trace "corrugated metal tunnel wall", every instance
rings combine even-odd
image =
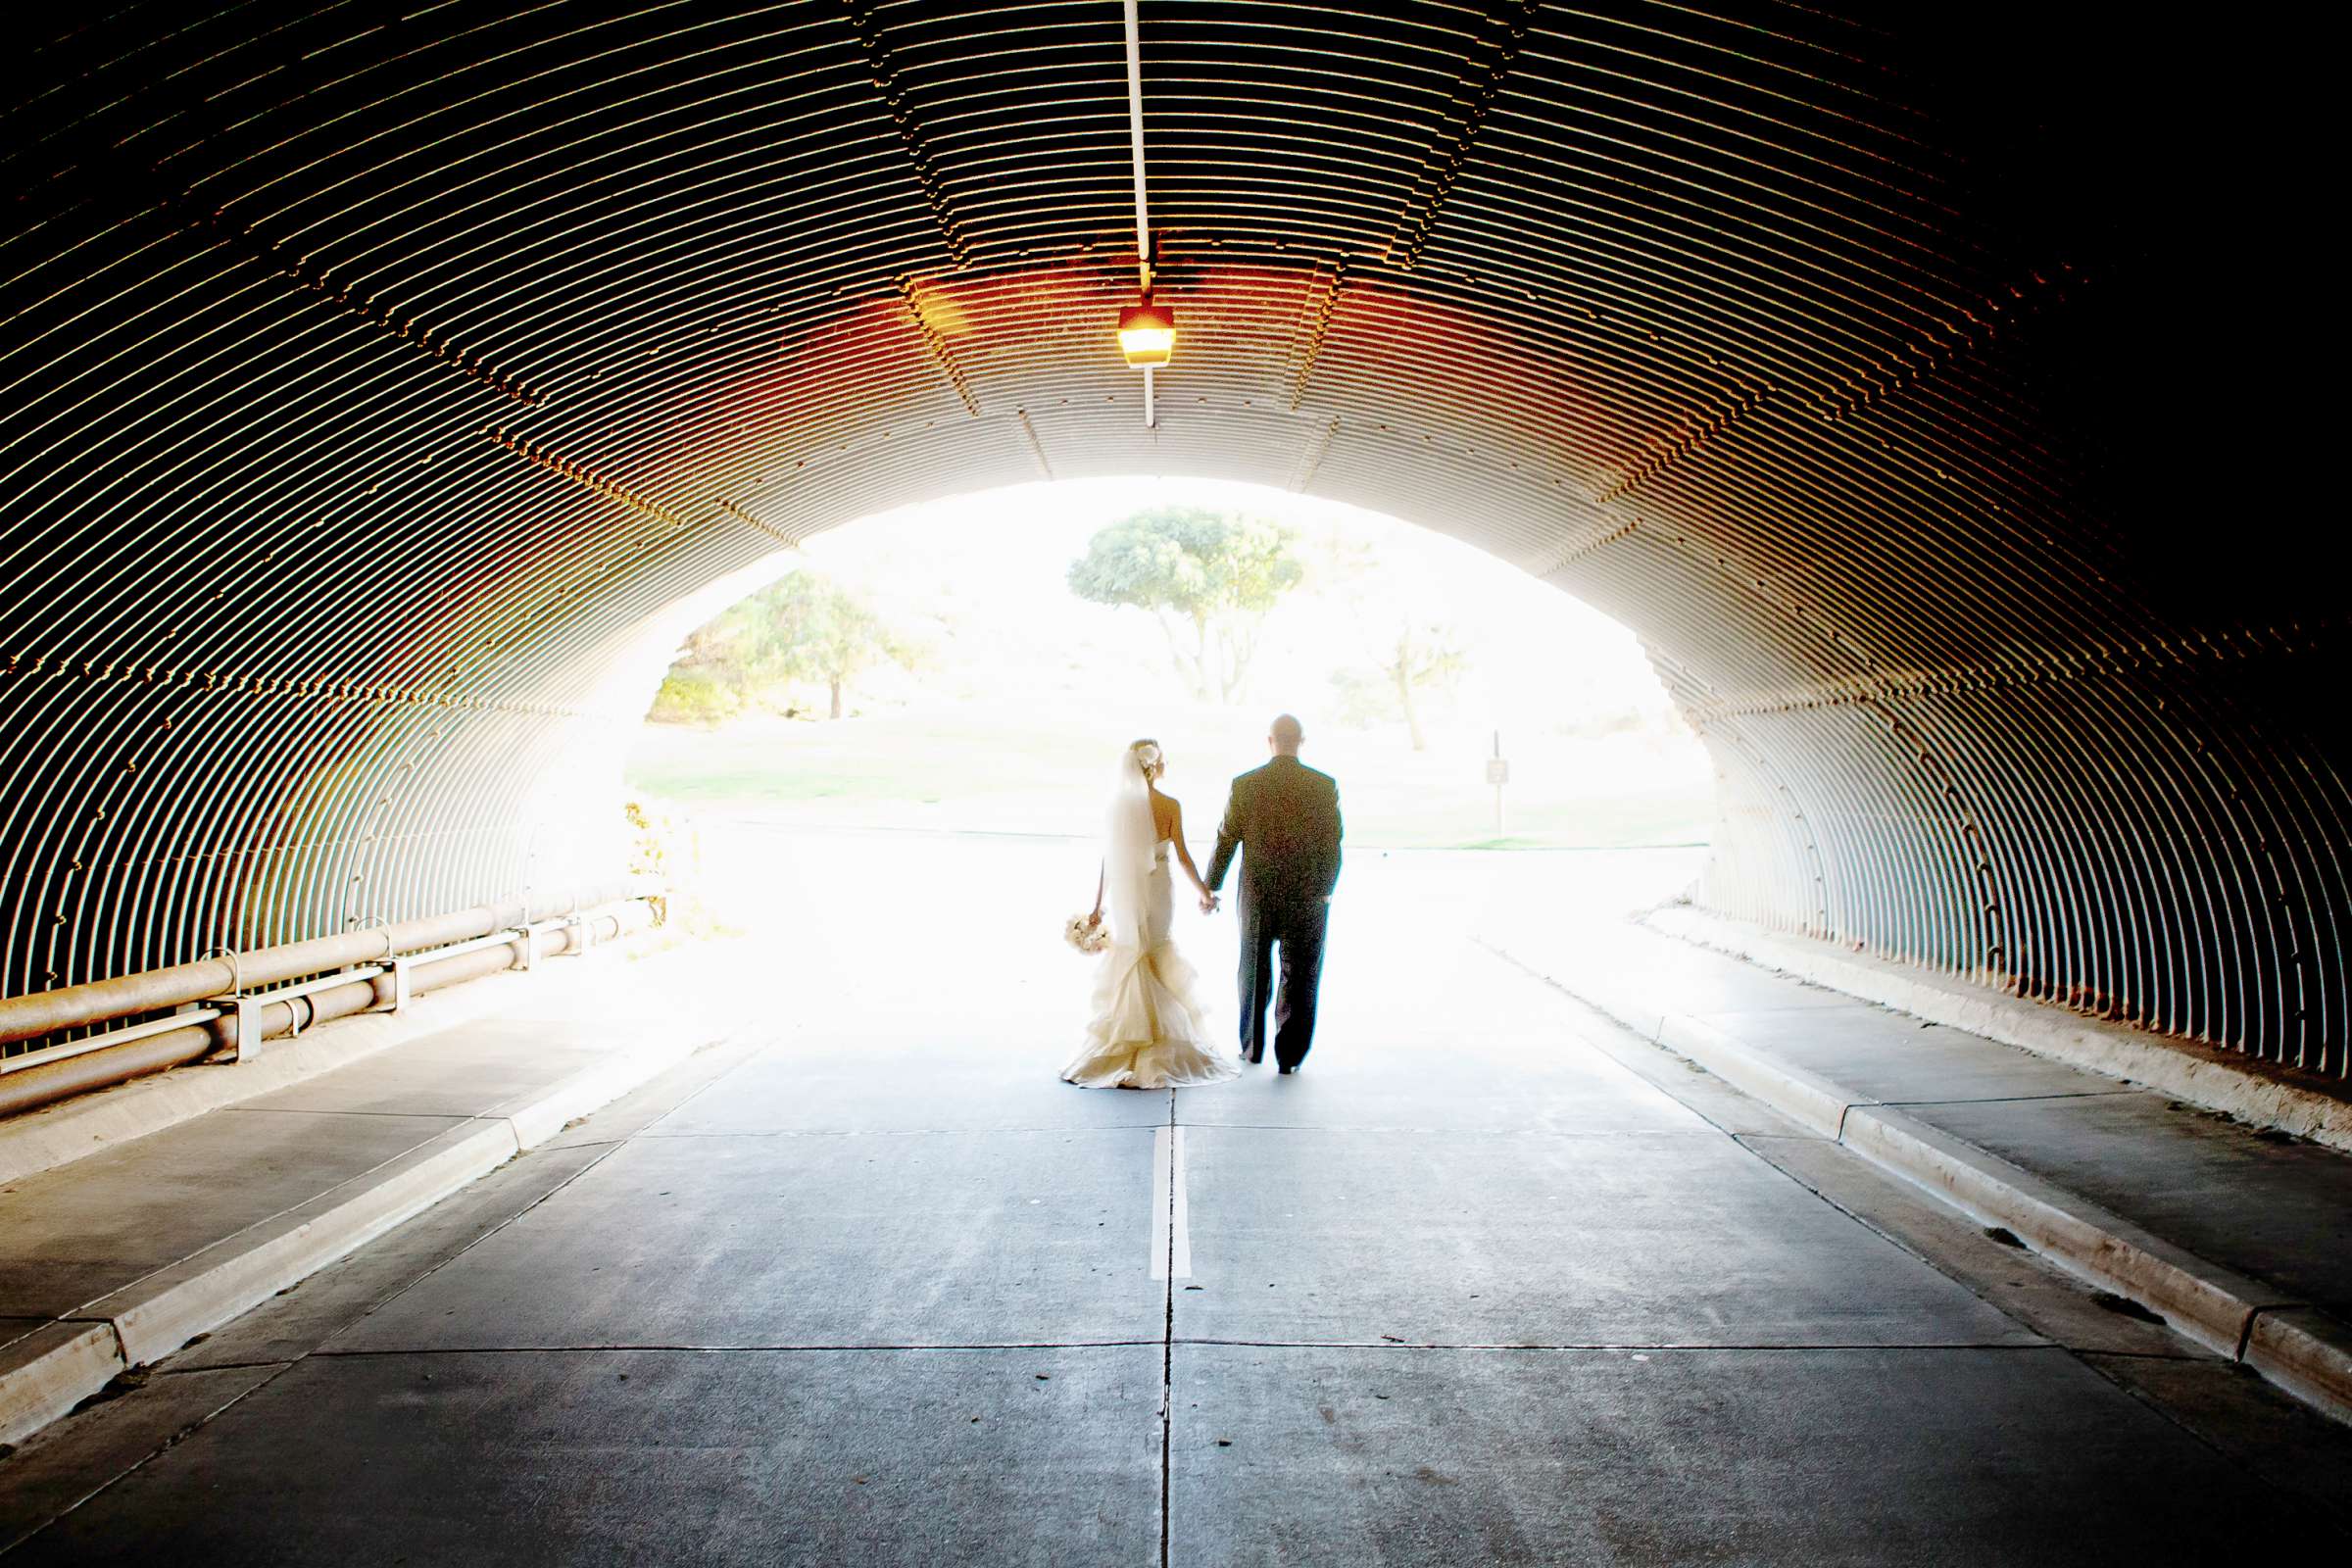
[[[2060,30],[2029,8],[1906,6],[1842,16],[1790,7],[1144,0],[1152,216],[1182,342],[1150,432],[1107,332],[1136,276],[1119,10],[1115,3],[251,3],[18,13],[0,252],[0,990],[15,991],[483,901],[605,869],[596,806],[632,714],[608,678],[649,613],[789,540],[910,499],[1054,475],[1213,473],[1346,499],[1459,534],[1622,618],[1642,636],[1723,769],[1725,822],[1699,896],[1723,909],[2285,1060],[2343,1070],[2346,792],[2326,701],[2341,668],[2337,598],[2260,489],[2291,455],[2257,429],[2231,356],[2290,328],[2222,275],[2263,276],[2217,215],[2262,208],[2299,176],[2265,155],[2262,94],[2212,32]]]

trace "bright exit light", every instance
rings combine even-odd
[[[1135,368],[1153,368],[1167,366],[1172,359],[1175,331],[1172,309],[1147,301],[1122,309],[1118,326],[1118,337],[1127,365]]]

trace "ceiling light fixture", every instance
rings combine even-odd
[[[1170,308],[1152,302],[1147,293],[1142,302],[1122,309],[1119,318],[1117,336],[1128,367],[1147,370],[1167,365],[1171,361],[1175,335],[1174,317]]]
[[[1124,0],[1124,23],[1139,270],[1139,302],[1121,311],[1117,329],[1121,350],[1128,366],[1144,371],[1144,425],[1155,429],[1153,370],[1171,363],[1175,337],[1173,310],[1152,301],[1152,246],[1149,220],[1144,144],[1138,0]]]

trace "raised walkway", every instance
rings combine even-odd
[[[1488,940],[1499,952],[1641,1035],[1705,1067],[1812,1130],[1925,1187],[2339,1417],[2352,1421],[2352,1154],[2173,1098],[2169,1093],[1926,1020],[1630,921],[1562,932],[1526,922]],[[1804,956],[1798,944],[1757,944],[1758,951]],[[1720,935],[1719,922],[1684,922],[1702,935]]]
[[[20,1439],[336,1259],[562,1131],[565,1125],[741,1027],[719,1004],[725,949],[682,947],[638,957],[619,952],[545,961],[536,973],[497,976],[416,1002],[402,1017],[367,1016],[273,1046],[255,1061],[184,1067],[0,1123],[0,1443]]]

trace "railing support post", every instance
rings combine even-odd
[[[411,967],[416,960],[416,956],[389,956],[383,963],[383,970],[390,980],[390,999],[375,1009],[398,1014],[404,1011],[409,1004],[412,993]]]
[[[257,1059],[261,1054],[263,1041],[263,1011],[270,999],[248,994],[220,1000],[233,1007],[233,1027],[231,1059],[240,1062]]]

